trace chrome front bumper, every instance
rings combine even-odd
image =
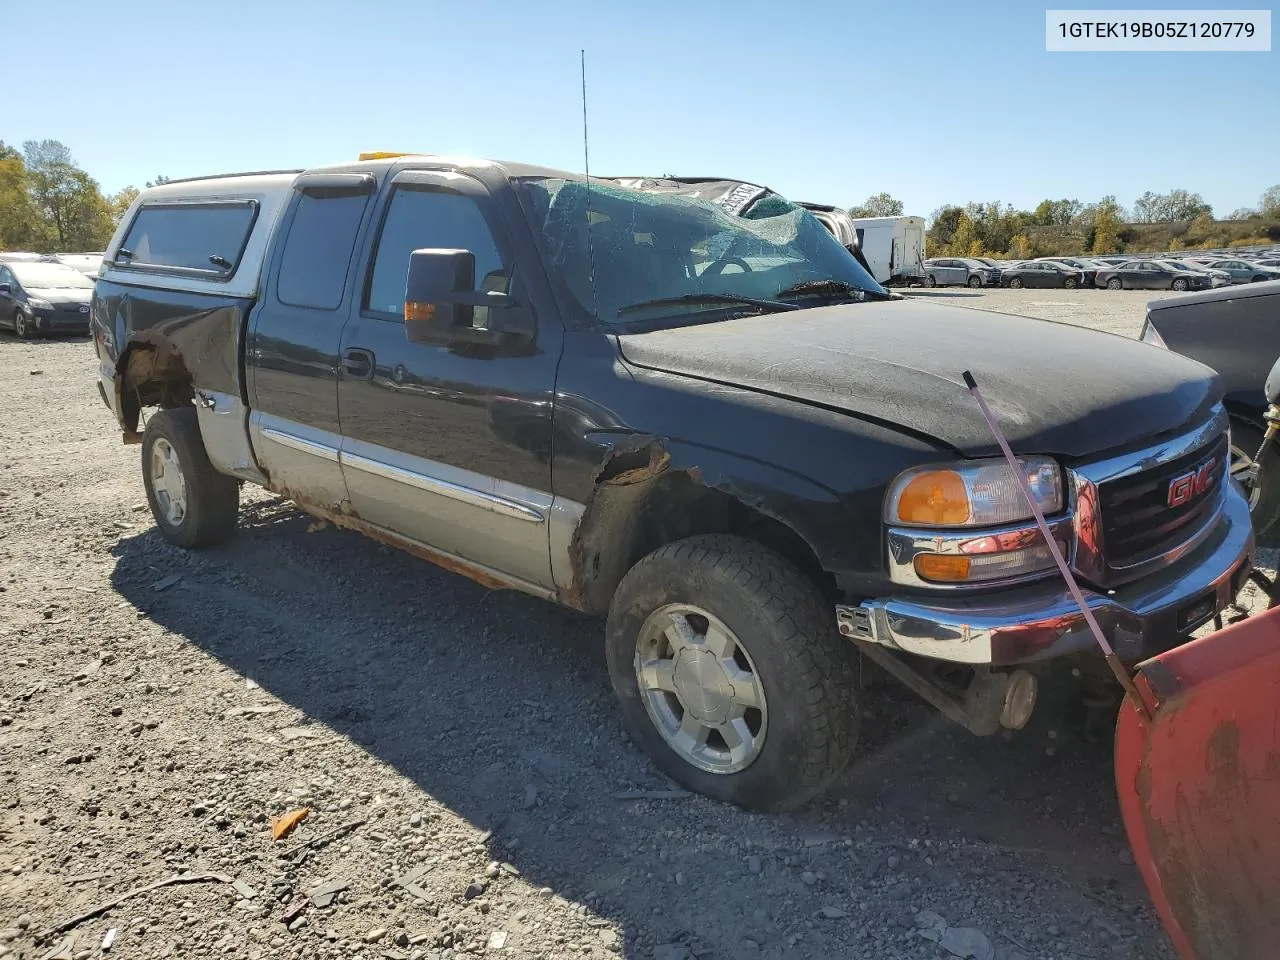
[[[1083,615],[1063,582],[1056,578],[1039,583],[969,596],[884,598],[836,607],[837,626],[843,635],[913,654],[957,663],[1006,665],[1048,659],[1097,647]],[[1233,601],[1248,575],[1254,550],[1254,537],[1247,502],[1233,483],[1227,489],[1217,527],[1196,549],[1167,568],[1105,593],[1081,587],[1093,615],[1120,657],[1127,662],[1136,662],[1175,645]]]

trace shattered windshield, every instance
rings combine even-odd
[[[744,218],[727,213],[719,204],[698,198],[592,183],[589,190],[584,182],[553,178],[528,178],[518,184],[527,205],[553,281],[586,314],[607,323],[674,318],[729,309],[764,309],[790,301],[807,307],[831,299],[884,298],[886,292],[809,212],[789,204],[777,206],[778,215]]]

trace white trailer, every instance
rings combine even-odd
[[[874,278],[881,284],[921,282],[924,276],[925,219],[914,216],[852,218],[859,246],[870,267]]]

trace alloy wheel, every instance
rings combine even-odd
[[[1231,476],[1238,481],[1246,494],[1250,511],[1254,510],[1261,497],[1262,489],[1260,485],[1255,482],[1252,475],[1255,463],[1252,452],[1247,451],[1233,442],[1229,451]]]
[[[650,720],[671,749],[686,762],[710,773],[733,774],[745,769],[760,755],[767,733],[768,713],[761,676],[742,642],[721,620],[695,605],[670,603],[651,614],[641,628],[636,645],[634,664],[639,690]]]

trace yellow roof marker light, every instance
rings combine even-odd
[[[406,152],[373,151],[359,153],[358,160],[362,161],[395,158],[405,156],[412,156],[417,154]]]

